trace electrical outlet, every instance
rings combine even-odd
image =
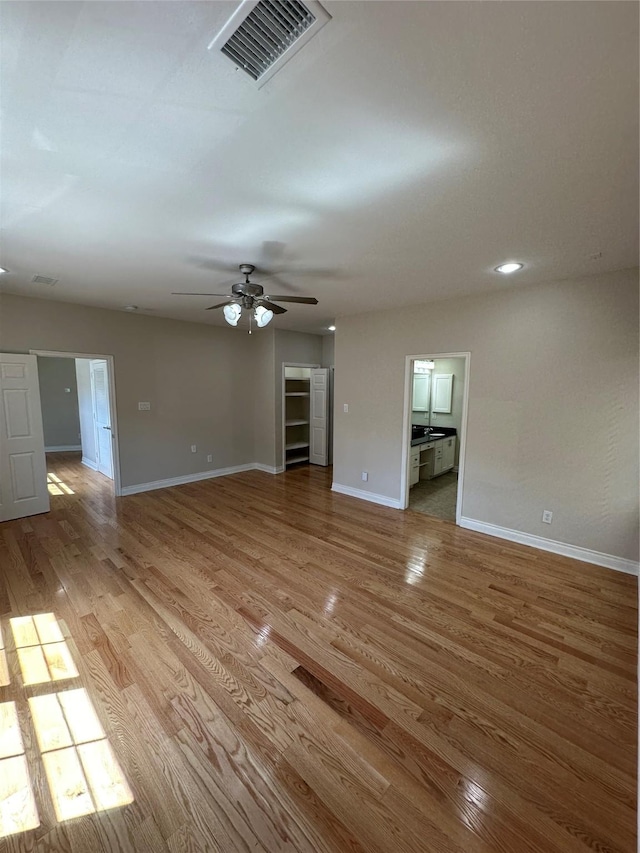
[[[345,403],[343,405],[343,411],[344,413],[348,413],[349,411],[349,404]]]
[[[363,471],[361,475],[361,478],[363,482],[367,482],[368,480],[368,472],[364,471]]]
[[[194,443],[192,446],[191,444],[191,451],[192,453],[196,453],[197,451],[197,447]]]
[[[549,510],[544,510],[542,516],[542,522],[545,523],[552,524],[553,512]]]
[[[211,463],[213,460],[212,454],[208,454],[207,457],[207,462]]]

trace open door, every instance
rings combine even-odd
[[[325,466],[329,465],[329,387],[328,378],[329,370],[325,368],[315,368],[310,371],[310,452],[309,459],[310,463]]]
[[[0,522],[50,511],[50,507],[36,357],[32,355],[12,354],[0,354]]]
[[[113,480],[113,463],[112,430],[110,411],[107,362],[103,360],[91,360],[90,367],[95,429],[96,433],[97,470]]]

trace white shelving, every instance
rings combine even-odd
[[[285,450],[289,451],[298,449],[307,448],[310,446],[308,441],[297,441],[285,445]]]
[[[284,463],[286,467],[303,462],[309,462],[310,442],[309,434],[310,426],[310,368],[286,367],[284,378],[284,435],[283,439],[284,453]]]

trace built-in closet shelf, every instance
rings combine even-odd
[[[307,392],[285,392],[285,396],[290,397],[309,397],[311,393]]]
[[[310,447],[309,442],[302,441],[297,442],[293,442],[285,445],[285,449],[286,451],[298,449],[306,448]]]
[[[310,460],[308,455],[302,455],[290,458],[286,459],[286,466]]]
[[[290,419],[285,421],[285,426],[290,427],[309,424],[309,420],[299,419]]]

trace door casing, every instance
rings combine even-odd
[[[109,399],[112,433],[112,456],[114,492],[116,496],[122,495],[120,464],[118,423],[116,403],[114,359],[112,355],[96,353],[88,353],[38,350],[31,349],[30,354],[40,357],[49,357],[96,360],[104,360],[107,364],[109,391]]]
[[[412,394],[413,390],[412,373],[412,365],[415,360],[430,360],[448,358],[465,358],[465,377],[461,426],[459,438],[460,442],[456,507],[456,523],[459,527],[462,514],[462,504],[463,498],[468,408],[468,399],[470,380],[471,352],[448,352],[446,353],[424,353],[405,356],[405,377],[401,475],[400,495],[403,509],[407,509],[409,502],[410,479],[409,474],[409,452],[411,437]]]

